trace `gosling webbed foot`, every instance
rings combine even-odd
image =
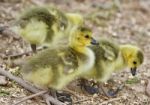
[[[95,94],[99,93],[99,91],[98,87],[90,86],[91,85],[87,86],[89,85],[83,85],[82,88],[83,89],[88,93],[91,94]]]
[[[81,79],[80,82],[79,86],[80,84],[81,88],[81,89],[85,91],[89,94],[98,94],[99,92],[99,90],[95,82],[93,81],[88,81],[84,79]]]
[[[105,88],[106,87],[104,87],[101,85],[99,85],[99,86],[102,91],[104,95],[110,98],[116,97],[119,91],[122,90],[122,89],[124,85],[124,84],[117,86],[117,89],[113,90],[115,89],[109,89],[107,92]]]
[[[124,84],[120,84],[122,85],[118,85],[116,90],[112,90],[111,88],[108,92],[108,93],[111,97],[115,97],[118,93],[118,92],[122,90],[124,86]]]
[[[49,92],[49,94],[55,98],[56,99],[66,104],[67,105],[72,105],[72,99],[70,94],[60,91],[58,91],[51,89]],[[51,105],[55,105],[53,104],[51,103]]]
[[[90,81],[83,79],[82,80],[81,78],[80,83],[79,85],[82,87],[80,88],[90,94],[100,94],[101,93],[105,95],[105,96],[111,98],[109,97],[113,98],[111,97],[116,97],[116,96],[121,89],[122,91],[122,89],[124,85],[124,84],[117,86],[117,89],[115,90],[111,89],[109,90],[105,89],[105,88],[102,83],[95,83],[94,81]]]
[[[70,94],[62,92],[56,92],[57,98],[58,100],[62,102],[67,104],[68,105],[72,105],[72,99]]]
[[[114,90],[110,89],[109,91],[108,89],[107,96],[108,97],[116,97],[116,96],[118,92],[118,90]]]

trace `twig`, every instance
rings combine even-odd
[[[106,101],[104,101],[98,105],[106,105],[111,102],[120,100],[120,99],[124,97],[122,96],[119,97],[110,99]]]
[[[79,96],[75,94],[75,92],[71,90],[67,89],[69,88],[64,88],[66,89],[63,89],[63,91],[67,92],[73,95],[77,98],[79,98]]]
[[[24,55],[30,55],[28,54],[33,53],[33,51],[27,51],[29,52],[25,52],[18,54],[11,55],[7,56],[4,56],[3,59],[14,59],[20,57]],[[37,51],[40,51],[44,48],[38,48]]]
[[[17,40],[20,39],[20,36],[11,30],[10,31],[9,26],[1,26],[0,29],[0,34],[6,37],[12,37]]]
[[[80,100],[73,103],[74,104],[78,104],[78,103],[91,100],[93,98],[88,98],[86,99]],[[94,99],[100,98],[98,97],[100,96],[96,96],[95,98],[94,96]]]
[[[19,101],[12,105],[17,105],[25,101],[34,97],[36,97],[43,94],[47,93],[49,91],[41,91],[39,92],[29,96],[25,97]]]
[[[0,66],[0,74],[9,78],[9,79],[13,80],[26,89],[34,93],[37,93],[41,91],[41,90],[38,89],[34,87],[27,83],[22,79],[13,75],[2,68]],[[63,105],[63,103],[55,99],[51,96],[47,94],[43,94],[45,95],[41,95],[46,101],[48,105],[49,105],[48,102],[50,103],[51,102],[56,105]]]
[[[150,80],[147,80],[145,91],[146,95],[150,97]]]
[[[7,56],[4,56],[3,59],[14,59],[20,57],[24,55],[30,55],[28,54],[32,53],[32,51],[27,51],[29,52],[25,52],[18,54],[11,55]]]
[[[92,98],[88,98],[86,99],[80,100],[73,103],[74,104],[78,104],[78,103],[90,100]]]

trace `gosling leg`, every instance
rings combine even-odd
[[[62,91],[57,91],[53,89],[50,90],[50,95],[54,97],[56,99],[64,103],[67,103],[67,105],[72,105],[72,100],[71,95]],[[52,102],[51,105],[53,105]]]
[[[32,44],[30,45],[33,52],[36,53],[36,48],[37,50],[36,45],[37,44]]]
[[[95,94],[99,93],[99,90],[97,86],[96,88],[96,83],[93,81],[89,81],[85,79],[81,78],[83,79],[80,79],[80,84],[78,84],[82,87],[80,88],[90,94]]]

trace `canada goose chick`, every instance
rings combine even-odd
[[[63,31],[62,29],[63,34],[58,37],[59,38],[56,37],[57,42],[60,42],[60,40],[64,40],[64,39],[68,38],[69,33],[68,35],[69,32],[70,34],[70,30],[74,27],[78,27],[76,26],[80,27],[84,25],[84,20],[82,16],[80,14],[76,13],[65,13],[66,18],[67,20],[67,24],[66,29],[65,27]]]
[[[74,25],[82,26],[84,24],[84,20],[83,16],[77,13],[66,13],[66,16],[69,21]]]
[[[70,30],[75,26],[82,26],[83,24],[83,18],[80,14],[74,13],[64,13],[60,10],[55,7],[51,6],[44,6],[40,7],[33,7],[22,12],[24,13],[20,16],[18,23],[19,23],[19,26],[11,28],[14,30],[12,31],[14,31],[20,35],[27,41],[31,44],[31,47],[34,52],[36,49],[36,45],[42,45],[47,47],[51,46],[51,44],[55,43],[65,37],[66,38],[68,38],[68,35],[70,35]]]
[[[96,58],[95,65],[92,72],[94,71],[95,72],[93,76],[91,75],[92,79],[93,77],[99,81],[104,82],[106,82],[109,78],[112,73],[113,72],[118,70],[122,70],[123,68],[127,67],[131,69],[131,72],[133,76],[136,74],[136,68],[142,64],[143,60],[143,54],[141,50],[137,47],[133,45],[122,45],[118,46],[113,43],[108,42],[110,41],[104,40],[106,41],[100,41],[100,42],[99,46],[93,46],[92,49],[94,51]],[[91,73],[90,73],[88,74],[93,74]]]
[[[24,78],[29,81],[34,83],[36,85],[41,87],[52,88],[57,90],[61,89],[67,85],[70,82],[81,75],[83,73],[88,72],[88,70],[92,68],[94,64],[95,58],[94,59],[94,54],[91,49],[87,47],[85,47],[91,44],[96,44],[94,39],[92,38],[91,34],[92,34],[90,29],[82,27],[80,27],[78,28],[73,30],[71,35],[70,38],[69,46],[63,47],[49,48],[38,53],[32,57],[28,58],[25,62],[22,69],[22,73]]]
[[[91,48],[95,54],[96,59],[95,60],[95,65],[89,73],[88,71],[86,75],[85,73],[85,78],[87,79],[92,78],[97,81],[100,82],[105,82],[110,78],[112,73],[118,70],[122,70],[123,68],[127,67],[131,69],[131,72],[133,76],[136,74],[136,69],[142,64],[144,57],[143,59],[143,54],[141,50],[137,47],[133,45],[127,45],[129,44],[121,45],[116,45],[116,44],[111,42],[107,40],[100,40],[99,45],[100,46],[92,46]]]
[[[41,45],[47,41],[47,40],[51,40],[53,36],[54,31],[53,28],[55,28],[54,25],[56,23],[56,19],[54,15],[50,14],[48,10],[46,8],[42,7],[34,7],[29,9],[28,9],[24,11],[23,12],[20,16],[17,22],[17,25],[11,28],[14,31],[18,34],[22,36],[25,40],[31,44],[31,46],[32,50],[36,50],[36,45]],[[48,36],[49,33],[51,33],[51,36]]]
[[[69,42],[68,38],[69,36],[67,35],[70,35],[70,30],[72,30],[72,28],[77,27],[85,26],[84,25],[84,20],[82,16],[80,14],[76,13],[66,13],[64,14],[67,20],[67,24],[61,27],[61,30],[55,33],[54,38],[53,36],[52,44],[62,44],[63,45]]]

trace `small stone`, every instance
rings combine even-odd
[[[125,95],[122,97],[125,101],[127,99],[127,95]]]
[[[143,85],[145,85],[146,82],[143,80],[142,80],[139,82]]]
[[[31,100],[27,100],[27,103],[32,103],[32,101]]]
[[[108,83],[106,82],[103,84],[108,85]]]
[[[131,75],[127,78],[132,79],[135,77]]]
[[[95,98],[99,95],[97,94],[95,94],[94,93],[93,98]]]
[[[5,85],[9,82],[7,81],[5,76],[1,76],[0,74],[0,85]]]
[[[106,104],[109,105],[113,105],[110,103]]]

